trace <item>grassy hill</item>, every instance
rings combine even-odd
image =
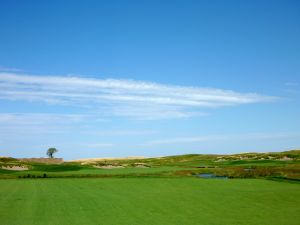
[[[89,160],[85,161],[84,160],[69,162],[58,164],[48,164],[22,161],[12,158],[0,158],[0,178],[15,178],[68,177],[144,177],[167,177],[190,176],[203,173],[212,173],[219,176],[225,176],[231,178],[253,178],[262,177],[279,179],[280,178],[294,180],[300,179],[300,150],[290,150],[292,151],[265,153],[248,153],[228,155],[211,155],[195,154],[170,156],[155,158],[136,158],[114,159]],[[15,171],[7,169],[12,166],[26,168],[26,170]]]

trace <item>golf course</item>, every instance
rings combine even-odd
[[[49,0],[0,0],[0,225],[300,225],[300,0],[266,0],[262,1],[224,0]]]
[[[299,150],[278,153],[260,153],[229,155],[187,155],[163,157],[158,158],[97,160],[62,162],[57,164],[32,162],[28,160],[24,161],[12,158],[1,158],[0,181],[0,211],[1,225],[82,225],[96,225],[100,224],[111,225],[153,225],[157,224],[170,225],[267,225],[298,225],[300,220],[300,176]]]

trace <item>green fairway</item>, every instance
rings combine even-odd
[[[0,180],[0,225],[7,225],[88,225],[92,224],[115,225],[140,225],[145,224],[158,225],[187,225],[191,224],[202,225],[298,225],[300,221],[300,184],[294,184],[256,179],[244,179],[222,180],[191,178],[144,178],[66,179],[56,179],[18,179]]]
[[[93,177],[104,175],[111,176],[117,175],[122,176],[136,175],[134,176],[149,175],[153,175],[157,176],[162,173],[166,174],[174,172],[180,170],[190,170],[190,168],[168,167],[164,167],[142,168],[126,168],[108,169],[86,168],[82,168],[74,170],[57,171],[53,169],[49,166],[41,166],[35,170],[25,171],[20,171],[0,170],[0,175],[4,175],[16,178],[22,176],[29,174],[37,176],[41,176],[45,173],[51,177],[82,177],[86,176]],[[66,165],[62,168],[68,168]]]

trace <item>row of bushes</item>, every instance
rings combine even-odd
[[[46,173],[42,174],[44,175],[39,175],[29,174],[21,176],[18,176],[18,178],[49,178],[49,175],[48,177]]]
[[[267,167],[259,167],[250,169],[246,169],[241,167],[230,167],[232,168],[227,168],[222,170],[218,170],[217,175],[225,176],[231,178],[249,178],[264,177],[268,177],[274,175],[276,173],[273,168]]]
[[[215,174],[216,176],[232,178],[251,178],[264,177],[268,177],[281,174],[279,172],[272,168],[264,167],[260,167],[248,169],[246,169],[242,167],[229,167],[231,168],[226,167],[226,168],[207,169],[197,170],[183,170],[174,172],[174,175],[181,176],[191,176],[200,174],[207,173]]]

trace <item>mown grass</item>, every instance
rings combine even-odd
[[[136,176],[144,176],[148,174],[150,176],[170,175],[171,176],[174,172],[182,170],[190,170],[187,168],[171,167],[161,166],[163,167],[141,168],[131,167],[127,168],[107,169],[103,169],[88,167],[79,167],[70,166],[70,168],[67,167],[69,166],[53,165],[53,167],[45,164],[45,168],[41,165],[38,167],[34,167],[34,169],[23,171],[18,171],[0,170],[0,178],[28,178],[29,174],[31,176],[29,178],[33,178],[43,177],[44,174],[46,174],[48,178],[68,177],[79,177],[77,178],[86,177],[97,177],[120,176],[131,176],[129,177]],[[63,170],[64,168],[68,168],[68,169]]]
[[[50,172],[63,172],[74,171],[78,171],[82,169],[83,167],[78,164],[72,164],[66,163],[64,164],[31,164],[33,168],[32,169],[33,171]]]
[[[221,180],[209,180],[194,178],[135,178],[129,179],[110,178],[106,179],[22,179],[0,180],[0,211],[1,225],[92,225],[100,224],[111,225],[155,225],[159,224],[168,225],[269,225],[298,225],[300,220],[299,206],[300,202],[300,185],[270,181],[249,179]]]

